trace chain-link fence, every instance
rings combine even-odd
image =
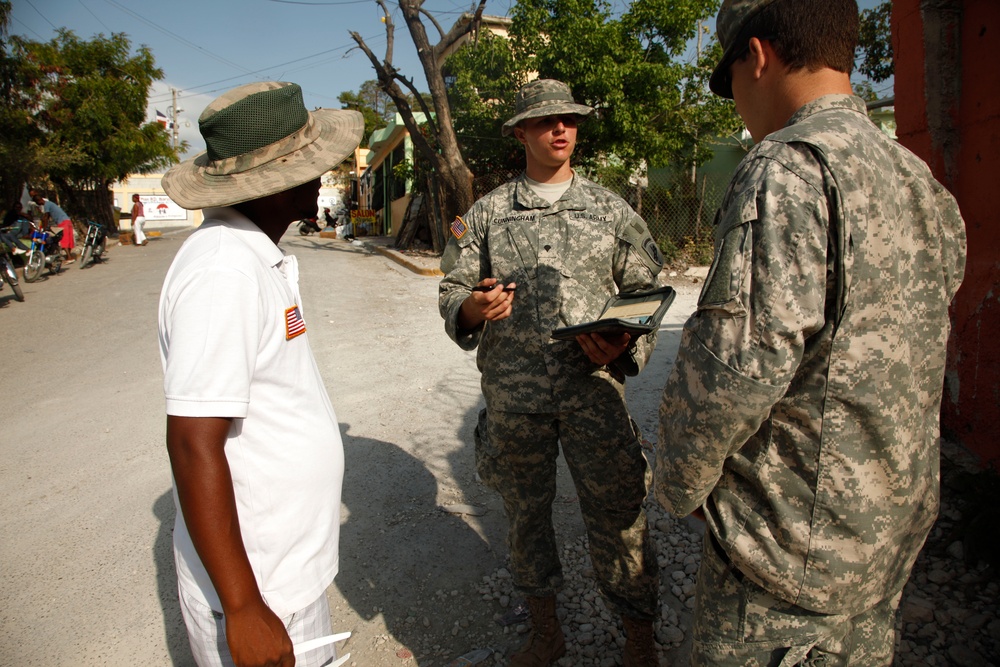
[[[711,234],[715,215],[729,182],[700,175],[696,183],[686,179],[680,179],[672,185],[638,185],[623,178],[604,177],[598,180],[600,184],[618,194],[645,220],[652,234],[657,240],[666,239],[679,243],[688,238],[697,239]]]
[[[673,179],[661,179],[665,184],[642,185],[631,181],[627,176],[605,175],[589,175],[590,179],[609,189],[625,199],[646,222],[651,233],[658,243],[669,263],[706,264],[711,261],[715,214],[721,203],[729,182],[729,175],[699,174],[694,182],[688,177],[679,176]],[[519,174],[497,171],[478,176],[474,181],[474,194],[477,199]]]

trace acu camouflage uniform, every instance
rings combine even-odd
[[[719,214],[715,258],[694,315],[686,323],[678,357],[663,394],[655,477],[656,496],[667,509],[682,517],[703,504],[708,526],[695,629],[695,654],[711,664],[759,664],[748,657],[775,649],[791,665],[813,652],[828,652],[829,664],[847,664],[851,642],[859,643],[850,664],[881,664],[892,656],[891,617],[910,571],[938,510],[939,421],[949,324],[948,308],[965,272],[965,232],[957,205],[920,159],[884,135],[867,118],[863,101],[850,95],[827,95],[804,105],[783,129],[769,135],[749,153],[738,168]],[[754,613],[775,612],[767,623],[754,623]],[[842,637],[853,623],[856,637]],[[828,628],[839,625],[840,640]]]
[[[443,257],[439,305],[448,335],[464,350],[476,349],[486,406],[476,430],[476,466],[483,481],[502,495],[509,521],[509,544],[514,582],[528,595],[545,597],[561,586],[561,571],[551,518],[559,443],[573,475],[588,531],[593,563],[605,595],[623,615],[651,619],[656,612],[657,574],[642,504],[646,494],[646,463],[641,450],[639,433],[624,404],[624,385],[590,361],[578,343],[552,340],[553,329],[596,319],[611,296],[655,288],[663,260],[644,223],[621,198],[577,175],[562,197],[552,205],[532,192],[523,174],[479,200],[458,224],[458,238],[451,239]],[[518,284],[510,316],[470,331],[458,329],[459,309],[475,284],[487,277]],[[655,344],[655,334],[642,337],[617,363],[628,374],[636,374],[644,366]]]

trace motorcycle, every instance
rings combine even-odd
[[[80,268],[86,268],[92,261],[96,262],[101,261],[106,248],[106,244],[107,234],[103,225],[94,221],[88,220],[88,228],[81,258]]]
[[[321,231],[318,225],[315,217],[311,218],[307,218],[300,220],[298,230],[301,235],[308,235],[312,233],[317,233]]]
[[[15,299],[22,303],[25,299],[22,289],[19,284],[18,280],[11,256],[11,246],[4,240],[0,240],[0,289],[2,289],[3,282],[9,283],[14,293]]]
[[[66,258],[66,251],[59,246],[63,233],[63,229],[54,232],[50,230],[43,230],[32,223],[31,243],[26,264],[23,271],[25,282],[31,283],[37,280],[40,276],[43,268],[48,267],[50,274],[57,274],[61,271],[63,262]]]

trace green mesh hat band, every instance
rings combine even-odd
[[[289,136],[280,138],[275,142],[257,149],[228,158],[208,161],[204,168],[204,173],[208,175],[227,175],[245,172],[259,166],[268,164],[281,157],[295,152],[314,142],[319,137],[319,131],[311,117],[307,117],[307,121],[305,125]]]
[[[208,159],[213,162],[244,155],[275,144],[295,133],[307,124],[309,115],[304,105],[301,88],[296,83],[249,95],[209,115],[204,115],[199,121],[199,128],[205,140]]]

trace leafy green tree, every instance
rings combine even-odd
[[[866,102],[873,102],[878,100],[878,96],[874,89],[871,81],[867,80],[862,80],[852,84],[854,94],[861,98]]]
[[[343,108],[353,109],[362,113],[365,119],[365,138],[369,137],[373,131],[383,128],[393,121],[397,112],[397,108],[391,97],[381,90],[377,80],[364,81],[357,92],[347,91],[340,93],[338,99]],[[413,95],[406,95],[412,107],[417,104]]]
[[[497,164],[496,156],[506,150],[467,137],[494,137],[503,118],[510,116],[515,90],[535,72],[539,77],[560,79],[570,85],[577,100],[596,108],[599,120],[581,125],[576,163],[584,167],[606,164],[610,159],[626,171],[640,166],[674,164],[688,166],[705,160],[711,154],[709,138],[728,135],[742,126],[730,101],[717,98],[707,90],[707,80],[719,54],[717,44],[692,57],[687,54],[689,41],[699,36],[700,23],[718,10],[719,0],[636,0],[617,18],[606,0],[522,0],[513,9],[509,45],[505,51],[499,39],[483,39],[464,46],[447,63],[455,84],[451,94],[456,101],[456,124],[462,124],[463,147],[469,161],[476,164],[481,149],[487,164]]]
[[[25,183],[44,173],[54,161],[54,151],[48,150],[43,141],[43,134],[34,121],[34,111],[41,105],[42,93],[37,84],[41,74],[35,67],[21,56],[17,45],[9,42],[7,34],[11,4],[8,0],[0,0],[0,209],[7,210],[20,196]]]
[[[465,212],[474,202],[471,173],[463,158],[453,126],[451,109],[441,68],[442,58],[463,38],[477,29],[487,0],[480,0],[469,21],[445,31],[431,14],[423,6],[425,0],[397,0],[400,12],[415,47],[429,87],[429,94],[421,95],[415,88],[412,79],[405,77],[393,64],[395,25],[385,0],[375,0],[380,9],[386,32],[385,57],[380,60],[370,49],[362,36],[354,30],[349,33],[368,58],[376,72],[380,88],[391,97],[399,112],[416,150],[429,167],[425,172],[432,183],[426,187],[435,213],[431,230],[432,245],[435,250],[442,251],[446,240],[445,226],[457,215]],[[431,45],[424,18],[436,29],[440,37],[436,44]],[[421,126],[416,122],[411,101],[416,103],[426,120]]]
[[[466,161],[473,173],[479,177],[489,173],[496,173],[498,181],[506,180],[507,174],[519,172],[523,167],[523,149],[517,141],[500,136],[500,127],[503,121],[514,114],[514,99],[518,89],[526,80],[526,73],[516,60],[511,41],[484,30],[476,42],[468,42],[449,57],[444,66],[445,79],[449,82],[448,96],[452,104],[455,129]]]
[[[880,4],[871,9],[862,10],[860,14],[860,27],[859,46],[857,50],[860,61],[858,68],[859,73],[876,83],[888,80],[894,73],[894,61],[890,28],[891,0],[884,0]]]
[[[49,180],[57,186],[71,215],[91,218],[116,228],[110,191],[113,183],[132,174],[159,170],[178,160],[177,150],[171,147],[170,138],[159,124],[145,121],[147,96],[151,83],[163,76],[148,48],[140,47],[133,55],[129,39],[122,33],[112,34],[109,38],[99,35],[88,41],[79,39],[72,31],[61,29],[52,41],[41,43],[15,38],[18,57],[27,63],[26,70],[36,73],[35,85],[40,96],[32,109],[33,123],[48,151],[58,151],[58,159],[46,166]],[[30,94],[20,88],[21,95]]]

